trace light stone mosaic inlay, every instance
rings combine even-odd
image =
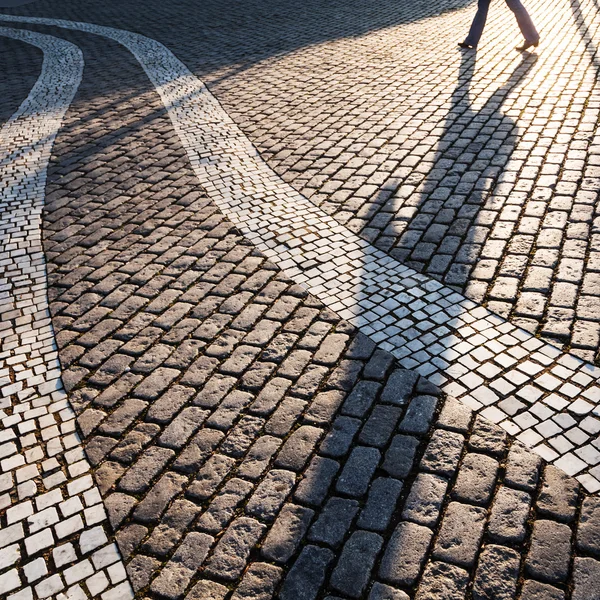
[[[0,35],[14,38],[39,47],[44,53],[42,72],[26,100],[0,131],[0,530],[0,598],[23,600],[38,598],[124,600],[133,596],[117,546],[109,541],[107,517],[99,491],[93,481],[75,425],[75,416],[62,385],[60,367],[46,295],[47,285],[45,264],[41,240],[41,217],[48,165],[54,140],[82,77],[84,63],[81,51],[70,42],[37,33],[0,28]]]
[[[200,80],[163,45],[139,34],[89,24],[30,17],[4,16],[0,18],[18,22],[44,24],[85,31],[113,39],[128,48],[138,60],[159,93],[202,186],[219,207],[261,251],[337,313],[354,324],[397,357],[403,366],[416,370],[495,423],[578,480],[591,492],[600,491],[600,369],[540,340],[447,287],[399,263],[349,231],[292,188],[274,173]]]

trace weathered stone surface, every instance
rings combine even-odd
[[[429,528],[407,522],[401,522],[394,532],[385,550],[379,569],[379,575],[383,581],[404,586],[412,586],[419,576],[425,561],[433,533]]]
[[[336,487],[336,491],[342,494],[354,497],[360,497],[364,495],[368,489],[369,483],[379,463],[381,456],[378,449],[360,446],[356,446],[352,451],[337,481]]]
[[[337,591],[354,598],[359,598],[367,585],[377,556],[383,544],[383,540],[378,534],[362,531],[354,532],[344,546],[340,557],[331,577],[331,587]]]
[[[529,514],[531,503],[531,497],[525,492],[503,486],[497,493],[492,507],[492,511],[487,530],[489,534],[495,541],[499,542],[508,543],[512,542],[516,543],[524,541],[526,533],[526,524]]]
[[[285,469],[296,471],[302,470],[319,440],[323,434],[323,430],[310,426],[301,426],[290,435],[278,455],[275,462],[275,466]]]
[[[418,439],[412,436],[396,435],[392,440],[390,446],[386,452],[384,462],[382,467],[390,476],[400,479],[405,478],[411,471],[419,443]]]
[[[576,480],[571,478],[554,466],[549,465],[545,468],[542,486],[536,502],[537,508],[540,514],[549,516],[564,522],[571,522],[574,518],[578,503],[579,485]]]
[[[440,427],[451,430],[464,433],[468,430],[474,412],[464,404],[455,399],[456,398],[448,397],[445,402],[437,422]]]
[[[448,485],[447,480],[442,477],[436,475],[425,473],[420,473],[415,480],[412,485],[404,506],[401,518],[423,525],[434,528],[437,523]]]
[[[531,545],[526,562],[526,571],[532,576],[540,580],[551,583],[560,583],[566,580],[569,568],[571,531],[567,525],[545,520],[537,520],[534,525],[531,541]]]
[[[576,540],[578,549],[600,558],[600,497],[586,497],[582,503]]]
[[[469,439],[469,448],[476,452],[486,452],[498,456],[504,454],[505,450],[505,443],[507,436],[506,432],[500,427],[492,423],[478,414],[475,420],[472,433]]]
[[[524,490],[532,493],[537,486],[541,464],[541,458],[523,445],[515,441],[508,454],[505,478],[505,483],[513,487]]]
[[[233,600],[272,600],[274,592],[283,574],[281,569],[272,565],[265,563],[253,563],[245,573],[240,584],[231,598]]]
[[[212,555],[206,563],[206,572],[228,581],[237,579],[246,566],[249,554],[264,532],[266,527],[252,518],[240,517],[231,524],[220,539]]]
[[[315,506],[320,506],[325,498],[332,482],[340,467],[338,462],[332,459],[315,456],[306,470],[302,479],[298,485],[294,494],[294,498],[304,503]]]
[[[418,373],[402,369],[395,369],[389,377],[386,385],[382,393],[381,401],[392,404],[403,405],[410,397],[419,377]]]
[[[357,524],[358,527],[374,531],[385,531],[395,511],[397,502],[402,489],[402,482],[392,478],[378,478],[372,483],[366,504],[360,514]]]
[[[381,448],[385,446],[395,429],[401,414],[401,410],[399,407],[383,405],[377,405],[373,410],[369,418],[361,430],[358,441],[364,444]]]
[[[465,567],[471,567],[475,562],[483,532],[486,513],[484,509],[451,501],[444,516],[436,545],[433,552],[434,557]]]
[[[269,472],[265,478],[258,486],[246,505],[246,512],[250,515],[265,520],[270,521],[274,519],[292,488],[296,480],[296,476],[293,472],[282,470],[274,469]]]
[[[489,502],[494,489],[499,465],[495,460],[485,455],[472,453],[467,453],[460,466],[457,480],[453,490],[453,494],[456,498],[481,505],[487,505]]]
[[[373,586],[369,595],[369,600],[409,600],[409,598],[403,591],[395,589],[387,585],[377,582]]]
[[[464,443],[464,438],[461,434],[453,432],[441,430],[435,430],[421,460],[421,468],[434,473],[451,477],[454,473],[458,464]]]
[[[283,508],[274,524],[268,534],[262,546],[262,554],[268,559],[280,563],[286,563],[294,553],[302,540],[314,515],[314,511],[307,508],[291,504],[287,504]]]
[[[469,580],[469,573],[463,569],[453,565],[443,562],[430,562],[426,567],[415,597],[416,600],[464,600],[467,587]]]
[[[486,546],[480,556],[474,582],[473,595],[473,600],[512,600],[515,596],[519,574],[520,558],[517,552],[509,548],[491,544]]]
[[[423,434],[427,432],[432,422],[437,405],[437,399],[433,396],[416,396],[410,402],[403,418],[399,426],[399,431],[416,434]]]
[[[330,550],[316,546],[308,545],[302,551],[299,557],[294,564],[285,580],[280,593],[281,600],[314,600],[324,580],[326,571],[331,562],[333,561],[334,555]]]
[[[359,506],[358,501],[334,497],[329,499],[317,520],[308,532],[308,539],[311,541],[324,543],[333,547],[336,547],[340,545],[354,518],[358,512]]]
[[[573,577],[574,585],[573,589],[572,600],[586,600],[598,597],[600,588],[600,561],[590,558],[576,558],[573,567]]]
[[[565,595],[563,591],[547,584],[545,584],[532,580],[528,580],[524,582],[520,598],[520,600],[565,600]]]

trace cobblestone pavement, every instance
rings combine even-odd
[[[361,294],[375,297],[369,281],[372,263],[396,272],[398,280],[377,281],[379,289],[414,294],[391,307],[384,298],[375,301],[397,324],[428,306],[441,308],[415,317],[419,323],[445,310],[449,328],[435,339],[452,341],[440,354],[448,362],[437,371],[453,378],[436,382],[453,386],[487,366],[504,369],[505,381],[518,386],[481,405],[473,395],[451,387],[475,408],[521,402],[512,415],[536,415],[521,433],[569,443],[546,457],[575,474],[592,492],[597,462],[594,368],[535,340],[514,326],[391,259],[412,260],[380,245],[389,255],[373,250],[272,176],[230,120],[191,73],[152,42],[121,34],[152,81],[152,85],[132,55],[112,41],[82,33],[42,28],[84,50],[85,76],[56,141],[48,177],[44,230],[53,317],[65,385],[76,413],[90,463],[133,587],[140,598],[461,598],[597,598],[600,587],[600,504],[562,471],[544,462],[504,432],[393,359],[402,346],[384,338],[327,294],[336,287],[315,283],[317,264],[340,267],[316,242],[329,239],[331,251],[355,243],[351,266],[363,279]],[[298,259],[290,238],[270,241],[263,220],[287,226],[276,204],[280,194],[307,208],[303,250],[313,254]],[[397,26],[395,33],[410,38],[429,22],[453,32],[471,13],[463,11],[428,21]],[[532,76],[541,60],[511,61],[503,88],[508,95],[519,80]],[[472,340],[464,355],[503,335],[504,348],[470,363],[448,352]],[[266,193],[249,217],[226,198],[243,185],[250,200]],[[8,116],[31,88],[16,86],[1,114]],[[5,42],[10,62],[23,61],[23,43]],[[88,550],[78,547],[68,563],[80,575]],[[14,591],[15,571],[3,565],[2,593]],[[70,594],[110,595],[87,581]],[[451,4],[415,5],[412,19]],[[40,578],[23,560],[20,567],[30,583]],[[481,371],[488,391],[497,375]],[[105,581],[120,582],[118,569],[109,570]],[[143,32],[161,39],[159,24]],[[110,25],[126,26],[115,11]],[[259,229],[253,245],[242,237]],[[365,40],[345,40],[348,51]],[[422,329],[426,350],[435,344]],[[276,187],[271,203],[265,181]],[[310,295],[288,276],[311,287]],[[12,551],[0,560],[20,560]],[[481,335],[505,327],[485,341]],[[25,589],[12,598],[30,598]],[[0,525],[8,527],[8,510]]]

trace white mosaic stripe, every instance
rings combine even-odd
[[[84,23],[29,17],[1,16],[12,21],[44,24],[91,32],[117,41],[133,53],[158,91],[200,181],[216,204],[263,253],[340,315],[357,326],[398,358],[403,366],[414,369],[503,428],[551,462],[577,478],[590,492],[600,491],[600,369],[543,342],[445,286],[401,264],[346,229],[286,183],[270,169],[247,138],[196,76],[163,45],[139,34]]]
[[[0,131],[0,597],[9,600],[29,600],[35,598],[123,600],[134,597],[117,546],[109,542],[107,518],[99,491],[94,484],[76,428],[75,416],[62,385],[60,367],[47,299],[46,269],[41,241],[41,219],[47,168],[56,134],[82,78],[84,63],[81,51],[70,42],[37,33],[0,28],[0,34],[35,45],[44,52],[44,60],[40,76],[27,98]]]

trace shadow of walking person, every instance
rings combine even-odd
[[[488,255],[481,255],[484,247],[491,253],[494,246],[506,245],[515,221],[495,220],[500,208],[510,202],[509,195],[502,190],[502,182],[513,176],[503,171],[516,148],[518,123],[504,112],[503,105],[509,95],[524,79],[537,60],[535,55],[525,55],[511,73],[507,81],[496,90],[480,108],[475,107],[471,94],[476,61],[475,53],[465,51],[462,56],[457,82],[452,94],[449,108],[431,168],[421,183],[404,203],[407,219],[404,231],[392,253],[396,257],[418,271],[425,272],[451,286],[463,291],[476,264]]]

